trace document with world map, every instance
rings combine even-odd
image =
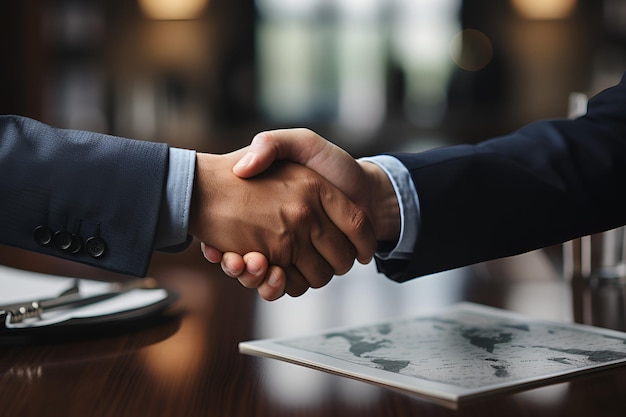
[[[551,322],[471,303],[460,303],[432,314],[399,319],[370,325],[328,331],[305,337],[271,339],[243,342],[239,345],[241,353],[274,358],[440,400],[455,402],[495,392],[545,384],[581,373],[626,363],[626,333],[576,324]]]

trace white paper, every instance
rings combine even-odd
[[[6,328],[10,329],[38,327],[61,323],[74,318],[90,318],[116,314],[149,306],[164,300],[168,295],[167,290],[159,288],[155,289],[134,289],[102,301],[76,308],[44,312],[40,318],[27,319],[18,323],[9,323],[10,317],[6,317]],[[4,305],[33,300],[37,300],[55,297],[72,286],[76,279],[26,271],[0,265],[0,305]],[[109,293],[113,288],[113,284],[107,282],[79,279],[79,289],[81,296],[87,297]]]

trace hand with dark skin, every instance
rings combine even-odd
[[[197,154],[197,167],[189,222],[190,233],[206,245],[226,253],[253,253],[250,266],[260,265],[267,277],[263,286],[253,284],[264,298],[273,299],[279,294],[301,295],[310,287],[316,288],[325,285],[334,275],[346,273],[353,265],[355,258],[364,263],[371,261],[376,245],[373,230],[366,214],[333,185],[311,170],[301,165],[284,161],[273,165],[262,174],[249,179],[240,178],[233,173],[233,167],[247,152],[246,148],[226,155]],[[268,274],[268,264],[273,265]]]
[[[276,161],[287,160],[300,164],[316,172],[344,193],[364,212],[372,223],[376,241],[386,240],[395,241],[399,238],[401,224],[399,204],[391,182],[381,168],[371,163],[357,161],[346,152],[308,129],[287,129],[260,133],[256,136],[239,162],[233,167],[233,171],[237,176],[251,180],[264,171],[273,167]],[[209,242],[203,241],[202,248],[205,258],[214,263],[221,262],[222,268],[226,274],[239,280],[245,287],[256,288],[261,296],[268,300],[274,300],[283,295],[279,288],[291,286],[292,275],[280,265],[265,257],[262,251],[239,252],[235,251],[221,251]],[[362,263],[368,259],[359,258]]]

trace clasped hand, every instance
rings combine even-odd
[[[190,217],[190,232],[201,241],[204,254],[212,262],[222,262],[223,269],[229,275],[238,278],[245,287],[256,288],[263,298],[273,300],[286,293],[292,296],[300,296],[310,287],[317,288],[327,284],[333,275],[342,275],[351,268],[355,259],[362,263],[370,262],[376,247],[376,238],[373,224],[363,205],[352,201],[334,185],[312,170],[303,165],[285,161],[273,163],[274,159],[282,159],[281,150],[275,147],[278,142],[265,142],[261,139],[255,143],[260,158],[253,162],[255,151],[252,146],[223,156],[198,153],[196,175]],[[354,176],[361,178],[359,188],[366,178],[354,159],[348,156],[353,165],[340,167],[328,160],[328,170],[336,170],[335,177],[351,172],[344,180],[349,184]],[[270,148],[280,152],[271,156]],[[363,197],[360,191],[358,200]]]

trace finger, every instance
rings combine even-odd
[[[282,129],[258,133],[253,139],[245,154],[233,168],[235,174],[243,178],[247,178],[265,171],[274,161],[285,159],[307,166],[316,160],[320,159],[324,160],[332,149],[333,145],[309,129]]]
[[[310,242],[311,248],[309,252],[303,251],[306,255],[303,259],[297,258],[295,264],[308,281],[313,288],[318,288],[327,284],[333,275],[342,275],[349,271],[353,266],[356,255],[356,249],[345,234],[337,227],[324,212],[318,217],[319,225],[312,223],[310,233]],[[315,251],[319,256],[315,257],[310,255],[311,251]],[[331,271],[326,269],[327,263],[331,267]]]
[[[245,273],[255,276],[265,276],[268,271],[268,260],[266,256],[258,252],[251,252],[244,255],[243,257],[246,267]]]
[[[229,276],[233,278],[237,278],[245,271],[246,265],[243,257],[237,253],[231,252],[227,252],[223,254],[221,262],[221,267],[224,273]]]
[[[211,246],[207,245],[203,242],[201,242],[201,250],[204,256],[209,262],[214,263],[219,263],[221,260],[223,255],[222,252]]]
[[[297,297],[302,295],[308,290],[309,286],[308,282],[300,272],[294,265],[290,265],[292,266],[287,267],[285,271],[287,276],[285,289],[285,293],[286,293],[292,297]]]
[[[263,132],[254,137],[244,156],[234,165],[233,170],[234,174],[243,178],[248,178],[258,174],[266,170],[277,158],[277,148],[272,142],[264,139]]]
[[[335,188],[322,185],[320,189],[320,197],[322,205],[327,215],[334,224],[350,241],[356,250],[356,257],[360,263],[365,264],[369,263],[373,257],[376,250],[377,243],[373,227],[366,213]],[[322,248],[328,243],[323,240],[324,241],[313,244],[317,247]],[[317,237],[325,238],[325,234],[321,234]]]
[[[285,272],[280,266],[271,266],[268,270],[266,278],[257,290],[261,297],[268,301],[273,301],[281,297],[285,294],[285,289],[287,281],[287,277]]]
[[[245,264],[245,268],[238,277],[239,282],[246,288],[257,288],[262,285],[266,277],[268,270],[268,262],[266,257],[260,253],[256,252],[251,252],[243,256],[243,261]]]
[[[302,255],[294,259],[294,266],[306,282],[308,287],[319,288],[327,284],[335,273],[335,269],[328,261],[315,247],[310,240],[308,242],[298,244],[298,250]],[[335,242],[333,242],[333,247],[341,247]],[[337,267],[344,270],[344,264]],[[328,248],[328,252],[332,252],[332,248]],[[288,274],[291,274],[291,270],[287,270]],[[344,250],[340,248],[338,251]],[[346,244],[350,245],[348,241]]]

